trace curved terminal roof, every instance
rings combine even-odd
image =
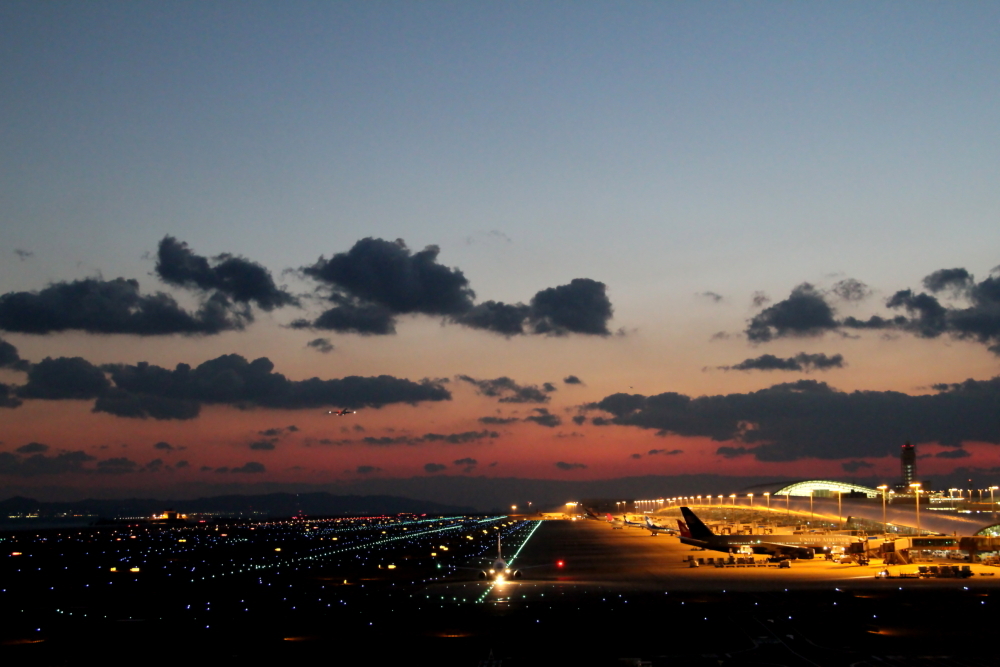
[[[994,524],[985,527],[973,534],[979,536],[1000,537],[1000,524]]]
[[[870,498],[880,497],[881,492],[877,489],[855,484],[849,484],[841,482],[828,480],[807,480],[792,483],[782,487],[772,493],[772,496],[801,496],[828,497],[835,496],[838,492],[842,494],[856,493],[863,493]]]

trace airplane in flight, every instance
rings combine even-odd
[[[655,536],[661,532],[671,535],[678,535],[678,529],[671,528],[654,523],[649,517],[645,517],[646,528],[650,530],[651,534]]]
[[[343,409],[339,410],[331,410],[326,413],[329,414],[338,416],[342,416],[351,414],[355,414],[355,411],[347,409]]]
[[[848,535],[830,534],[783,534],[761,535],[716,535],[687,507],[680,507],[685,521],[678,521],[681,543],[716,551],[729,552],[750,549],[755,553],[787,558],[812,559],[817,554],[829,554],[835,549],[843,548],[845,552],[852,552],[862,545],[860,538]]]

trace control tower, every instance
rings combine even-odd
[[[901,464],[902,488],[909,490],[909,485],[916,480],[916,453],[915,446],[908,441],[902,446],[900,460]]]

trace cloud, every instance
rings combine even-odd
[[[848,473],[854,473],[860,470],[873,468],[875,466],[868,462],[861,460],[852,460],[840,464],[843,470]]]
[[[23,457],[7,452],[0,452],[0,474],[21,477],[31,477],[45,475],[53,475],[86,471],[82,464],[96,459],[80,450],[48,456],[40,453],[31,456]]]
[[[195,313],[183,310],[171,296],[158,292],[152,295],[140,295],[138,281],[119,278],[108,281],[89,278],[75,281],[53,283],[38,292],[11,292],[0,296],[0,330],[36,334],[76,330],[100,334],[166,335],[170,334],[207,335],[234,330],[242,330],[252,318],[248,310],[236,307],[226,296],[216,293],[206,299]]]
[[[288,433],[298,432],[299,428],[295,425],[291,425],[286,427],[275,427],[259,431],[258,434],[267,438],[275,438],[280,437]]]
[[[453,461],[453,465],[459,466],[463,468],[463,472],[466,473],[472,472],[478,464],[477,460],[473,458],[466,457]]]
[[[138,466],[136,462],[124,457],[114,457],[96,462],[96,472],[103,474],[125,474],[134,472]]]
[[[935,456],[937,458],[954,459],[970,457],[971,455],[968,451],[960,448],[938,452]]]
[[[299,303],[292,295],[276,286],[269,271],[261,265],[241,257],[223,253],[209,260],[192,252],[187,243],[181,242],[171,236],[165,236],[159,243],[155,271],[159,278],[168,284],[209,293],[222,294],[236,302],[246,304],[253,303],[265,311]]]
[[[508,377],[504,376],[496,379],[478,380],[466,375],[458,375],[457,379],[467,382],[476,387],[478,393],[484,396],[498,398],[500,403],[546,403],[551,400],[544,390],[535,385],[520,385]]]
[[[654,429],[659,433],[691,437],[706,437],[726,444],[716,452],[723,456],[753,455],[759,461],[787,461],[813,457],[824,459],[856,459],[897,455],[899,445],[906,440],[955,446],[965,441],[1000,444],[1000,422],[996,418],[996,407],[1000,402],[1000,375],[990,380],[934,385],[935,394],[914,396],[892,391],[840,391],[820,381],[800,380],[746,393],[692,397],[670,392],[648,397],[636,394],[613,394],[583,408],[611,414],[610,418],[596,417],[592,422]]]
[[[581,463],[571,463],[562,461],[554,462],[554,466],[564,471],[569,471],[579,469],[585,469],[589,466]]]
[[[248,444],[250,450],[267,451],[274,450],[276,445],[277,439],[267,439],[252,442]]]
[[[767,294],[762,291],[755,291],[751,297],[751,302],[753,307],[757,308],[761,307],[770,302],[771,302],[771,298]]]
[[[498,432],[485,430],[481,431],[470,431],[458,433],[446,434],[440,434],[428,433],[419,438],[419,442],[443,442],[447,444],[466,444],[476,442],[482,440],[495,439],[501,436]]]
[[[711,291],[706,291],[695,294],[697,296],[709,300],[715,303],[720,303],[723,299],[722,295]]]
[[[382,471],[382,469],[378,467],[369,465],[361,465],[356,468],[356,474],[366,475],[371,474]]]
[[[581,425],[586,421],[586,417],[583,415],[575,415],[572,419],[573,422],[578,425]]]
[[[31,442],[15,449],[16,452],[22,454],[33,454],[46,452],[50,449],[49,446],[41,443]]]
[[[634,453],[629,456],[633,459],[641,459],[642,457],[642,455],[638,453]]]
[[[974,284],[973,276],[964,268],[955,268],[953,269],[944,269],[936,271],[930,274],[923,279],[922,283],[927,290],[933,293],[937,293],[946,290],[952,290],[956,292],[963,292],[969,290]]]
[[[716,451],[716,455],[729,459],[741,457],[751,453],[751,451],[745,447],[741,447],[719,446]]]
[[[556,335],[564,335],[570,333],[579,333],[604,336],[610,335],[607,325],[613,314],[612,305],[606,294],[606,287],[603,283],[585,278],[572,279],[569,284],[539,291],[532,299],[530,304],[531,312],[529,316],[535,332]]]
[[[376,408],[391,404],[451,400],[451,395],[439,381],[424,380],[418,383],[385,375],[374,377],[349,376],[341,379],[322,380],[316,377],[300,381],[288,380],[284,375],[273,372],[273,363],[264,357],[248,362],[243,356],[228,354],[205,362],[193,368],[186,364],[179,364],[171,370],[143,362],[135,365],[115,364],[104,367],[117,388],[97,400],[94,410],[124,417],[152,417],[158,419],[190,419],[198,416],[201,404],[226,404],[244,408],[257,406],[284,409],[302,409],[334,406],[348,408]]]
[[[562,420],[557,415],[550,413],[546,408],[537,408],[533,410],[538,414],[525,417],[525,421],[530,421],[543,426],[553,428],[562,424]]]
[[[678,449],[669,450],[665,449],[652,449],[647,452],[648,455],[665,455],[670,456],[682,454],[684,450]]]
[[[767,342],[777,337],[794,336],[815,336],[836,328],[838,324],[834,317],[834,312],[821,293],[808,283],[803,283],[794,289],[788,298],[765,309],[750,320],[745,332],[749,340],[756,342]]]
[[[170,443],[163,441],[154,444],[153,447],[154,449],[168,451],[172,451],[175,449]]]
[[[581,379],[574,375],[569,375],[562,380],[566,384],[575,385],[579,385],[583,384]]]
[[[328,338],[317,338],[306,343],[306,346],[312,348],[321,353],[326,354],[331,352],[335,349]]]
[[[0,368],[6,368],[19,371],[28,371],[31,366],[30,362],[21,358],[15,346],[5,341],[0,340]]]
[[[869,287],[864,283],[852,278],[847,278],[834,284],[832,291],[835,295],[846,301],[853,302],[859,302],[869,297],[872,293]]]
[[[471,328],[485,330],[509,337],[526,333],[525,326],[531,314],[531,308],[523,304],[508,304],[490,300],[471,307],[468,311],[453,318],[457,322]]]
[[[7,408],[16,408],[22,405],[22,401],[14,396],[15,388],[3,383],[0,383],[0,407]]]
[[[24,261],[26,259],[34,256],[34,252],[22,249],[14,249],[13,252],[18,257],[20,261]]]
[[[181,461],[177,461],[174,465],[175,469],[180,469],[189,467],[189,462],[186,460],[179,460]]]
[[[520,419],[516,417],[507,417],[485,416],[478,419],[478,422],[489,425],[504,425],[520,421]]]
[[[229,470],[230,473],[237,473],[258,474],[266,472],[265,466],[261,463],[252,461],[246,463],[242,466],[238,467],[234,467]]]
[[[841,354],[836,354],[829,356],[823,353],[809,354],[802,352],[793,357],[785,358],[780,358],[770,354],[765,354],[755,358],[751,358],[732,366],[718,366],[722,370],[738,370],[742,371],[759,370],[767,371],[774,370],[809,372],[813,370],[828,370],[834,368],[841,368],[845,365]]]
[[[329,299],[339,305],[324,312],[316,320],[297,319],[289,325],[295,329],[317,329],[335,331],[342,333],[355,333],[363,335],[389,335],[395,333],[395,318],[391,312],[382,306],[356,303],[336,294]]]
[[[424,467],[425,472],[432,474],[445,470],[448,466],[444,464],[434,463],[426,463]]]
[[[111,384],[101,369],[80,357],[61,357],[55,359],[48,357],[33,366],[28,373],[28,380],[26,384],[18,388],[18,395],[25,398],[57,400],[62,399],[92,399],[103,395],[109,391]]]
[[[345,439],[338,440],[322,439],[319,444],[346,445],[362,444],[373,446],[390,446],[403,445],[414,446],[429,443],[460,444],[470,444],[499,438],[500,434],[495,431],[483,430],[446,434],[428,433],[421,436],[367,436],[359,440]]]

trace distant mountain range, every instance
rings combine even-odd
[[[427,501],[387,495],[336,495],[325,492],[305,493],[273,493],[261,495],[227,495],[186,500],[130,499],[90,499],[68,502],[46,502],[19,496],[0,501],[0,516],[32,514],[48,517],[64,514],[77,514],[94,515],[105,518],[149,516],[171,509],[184,513],[236,513],[261,516],[282,517],[302,513],[315,516],[334,515],[367,515],[409,513],[444,514],[462,514],[476,512],[473,508],[448,505]]]

